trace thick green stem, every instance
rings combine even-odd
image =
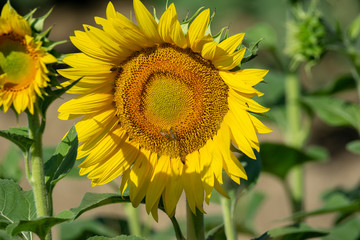
[[[286,137],[286,142],[291,146],[298,149],[302,148],[304,138],[301,129],[301,110],[299,101],[300,97],[300,82],[295,73],[291,73],[287,76],[285,85],[286,101],[286,107],[288,131]],[[302,165],[294,167],[293,171],[290,174],[290,178],[291,184],[289,188],[289,192],[291,195],[293,212],[301,211],[303,208],[304,186],[304,170]]]
[[[203,240],[205,239],[205,235],[204,220],[203,213],[196,209],[196,214],[193,213],[190,208],[187,202],[186,204],[186,208],[187,226],[187,240]]]
[[[49,212],[47,204],[47,198],[48,198],[46,189],[45,184],[44,169],[44,165],[42,153],[42,133],[40,129],[40,121],[38,112],[35,110],[34,115],[28,114],[29,133],[29,137],[35,141],[30,148],[30,155],[31,173],[30,182],[33,190],[37,215],[37,217],[41,217],[48,216]],[[45,239],[51,239],[51,234],[49,233]]]
[[[224,222],[224,225],[226,237],[227,240],[236,240],[237,238],[237,233],[236,229],[232,216],[232,208],[231,199],[222,196],[220,197],[222,209]]]
[[[129,228],[131,235],[141,236],[141,228],[139,214],[138,209],[133,207],[131,203],[128,203],[124,205],[124,209],[128,218]]]

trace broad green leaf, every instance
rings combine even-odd
[[[322,162],[327,160],[328,158],[329,160],[329,153],[327,149],[323,147],[319,146],[311,145],[313,146],[308,146],[305,150],[306,154],[314,160],[317,161],[322,161]]]
[[[35,218],[36,214],[33,199],[32,191],[23,191],[20,186],[11,180],[1,179],[0,180],[0,229],[5,229],[11,224],[18,221],[23,220],[29,220]],[[8,235],[5,239],[19,239],[15,236],[12,236]],[[24,237],[28,236],[28,233],[19,233]],[[9,234],[4,231],[3,230],[2,235]]]
[[[23,238],[19,236],[11,236],[4,230],[0,230],[0,239],[3,240],[18,240],[31,239],[28,233],[24,233],[26,237],[23,236]]]
[[[140,237],[136,236],[132,236],[123,235],[119,236],[112,238],[105,237],[101,236],[97,236],[89,238],[87,239],[90,240],[145,240],[145,238]]]
[[[329,231],[327,231],[320,229],[313,228],[305,224],[301,224],[298,226],[292,226],[282,227],[274,229],[268,231],[268,235],[274,240],[300,240],[317,237],[321,237],[327,235]]]
[[[360,215],[357,215],[356,217],[349,219],[345,222],[341,224],[334,226],[326,237],[322,238],[324,240],[340,240],[338,239],[345,240],[358,240],[360,236]]]
[[[17,221],[9,225],[8,225],[7,229],[6,229],[8,233],[14,236],[19,234],[22,232],[26,231],[30,231],[36,233],[39,237],[40,239],[44,240],[46,235],[52,227],[65,221],[68,221],[68,219],[64,219],[52,217],[43,217],[33,220],[23,220]]]
[[[17,182],[21,179],[22,175],[22,170],[19,165],[19,162],[21,158],[21,155],[18,149],[13,146],[11,146],[5,157],[2,161],[0,167],[0,178],[9,179],[11,179]]]
[[[307,105],[325,122],[330,125],[335,126],[352,126],[360,132],[360,106],[350,103],[346,102],[343,100],[331,97],[325,96],[321,96],[319,97],[305,97],[301,100]]]
[[[284,180],[289,171],[295,166],[309,161],[316,160],[314,158],[299,150],[282,144],[276,143],[262,143],[260,147],[261,150],[260,153],[262,161],[262,170],[266,172],[270,173]]]
[[[324,204],[324,206],[319,209],[313,211],[307,212],[302,212],[294,214],[291,218],[294,220],[301,219],[312,216],[330,213],[342,213],[359,212],[360,210],[360,200],[358,199],[354,201],[352,201],[347,198],[341,193],[335,193],[328,197],[328,198]]]
[[[86,239],[91,236],[96,236],[98,235],[108,237],[113,237],[119,235],[113,228],[114,228],[113,224],[109,224],[103,219],[98,218],[94,219],[79,220],[72,222],[68,223],[64,223],[60,225],[61,240],[79,240]],[[122,222],[126,224],[128,223],[121,219],[113,219],[117,222]],[[123,233],[123,228],[121,228],[121,232]]]
[[[351,152],[356,154],[360,154],[360,140],[356,140],[354,141],[353,141],[347,144],[346,146],[347,150]]]
[[[67,178],[86,178],[86,176],[83,176],[79,175],[80,168],[79,166],[83,161],[83,160],[87,158],[85,157],[81,159],[78,159],[76,160],[74,165],[70,172],[68,173]]]
[[[0,220],[4,223],[9,224],[19,220],[27,220],[35,218],[35,208],[32,197],[32,193],[30,192],[23,191],[20,186],[11,180],[0,179]]]
[[[125,195],[122,198],[120,194],[104,193],[86,193],[78,207],[67,210],[62,212],[57,215],[58,218],[65,218],[74,220],[79,217],[79,216],[85,212],[95,208],[109,204],[126,202],[130,202],[129,196]]]
[[[28,128],[26,127],[20,127],[18,128],[11,128],[8,130],[0,130],[0,136],[5,138],[9,140],[15,144],[24,152],[28,152],[28,151],[31,146],[33,142],[33,140],[28,137]]]
[[[68,174],[74,165],[77,155],[78,139],[75,127],[72,127],[66,136],[59,145],[58,145],[54,154],[45,164],[45,169],[46,183],[48,190],[50,193],[57,182]]]
[[[356,81],[351,74],[347,74],[338,78],[334,81],[328,86],[326,86],[317,91],[313,92],[312,95],[332,95],[346,90],[355,89],[356,87]]]

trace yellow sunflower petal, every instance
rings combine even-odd
[[[237,66],[241,63],[241,59],[242,60],[246,50],[246,48],[243,48],[232,54],[226,55],[224,55],[213,60],[213,64],[219,69],[224,70],[230,70]]]
[[[161,42],[161,39],[158,33],[157,26],[157,24],[154,18],[146,8],[140,1],[141,0],[134,0],[133,2],[136,18],[139,25],[139,27],[146,36],[150,39],[155,42]]]
[[[218,45],[219,51],[223,56],[224,52],[226,54],[232,54],[236,49],[242,41],[244,37],[245,33],[240,33],[226,39],[220,43]]]
[[[203,38],[208,27],[210,19],[210,11],[211,10],[207,9],[200,13],[190,25],[187,35],[190,45],[191,49],[195,49],[198,40]]]
[[[157,160],[153,159],[154,160],[149,160],[152,162],[154,170],[153,171],[152,178],[150,181],[149,186],[147,190],[146,205],[146,211],[149,213],[157,201],[160,197],[165,187],[164,181],[166,183],[171,172],[171,170],[169,164],[170,160],[169,156],[163,155]],[[151,158],[157,158],[156,154],[152,154]]]

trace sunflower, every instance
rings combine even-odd
[[[128,186],[131,203],[136,208],[145,197],[146,210],[156,218],[158,205],[161,197],[168,216],[173,216],[181,193],[184,191],[190,208],[195,213],[197,207],[202,212],[204,200],[208,204],[213,189],[224,195],[222,172],[223,168],[233,181],[240,183],[240,178],[247,178],[244,168],[230,150],[231,141],[246,155],[255,159],[254,150],[260,151],[256,133],[265,133],[272,131],[262,124],[252,113],[261,113],[269,111],[250,98],[263,95],[252,87],[262,80],[268,71],[257,69],[232,70],[240,64],[245,52],[245,48],[237,49],[245,35],[241,33],[217,43],[207,31],[209,27],[210,13],[209,9],[204,10],[188,25],[179,23],[174,4],[169,6],[158,22],[154,18],[139,0],[133,0],[138,26],[115,10],[111,2],[107,6],[106,19],[95,17],[96,23],[102,26],[102,30],[88,25],[84,25],[85,31],[76,31],[70,40],[82,53],[69,54],[63,61],[72,67],[58,72],[70,80],[62,85],[67,86],[81,77],[81,80],[68,92],[80,95],[59,107],[59,118],[65,120],[84,116],[76,125],[81,144],[78,150],[78,158],[88,157],[80,164],[80,174],[92,179],[92,185],[106,184],[122,174],[121,189],[122,194]]]
[[[30,24],[22,16],[18,15],[16,11],[10,7],[9,3],[6,3],[2,10],[0,18],[0,103],[5,113],[13,105],[15,110],[18,114],[28,109],[32,115],[34,112],[34,103],[36,100],[36,95],[42,96],[42,88],[47,87],[49,79],[47,75],[49,72],[46,65],[57,61],[57,59],[41,48],[42,42],[36,41],[32,36],[32,30]]]

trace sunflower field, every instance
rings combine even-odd
[[[279,1],[207,0],[112,0],[61,0],[1,0],[0,25],[0,239],[81,240],[166,240],[170,239],[185,240],[295,240],[310,239],[333,240],[359,240],[360,234],[360,2],[353,0],[283,0]]]

